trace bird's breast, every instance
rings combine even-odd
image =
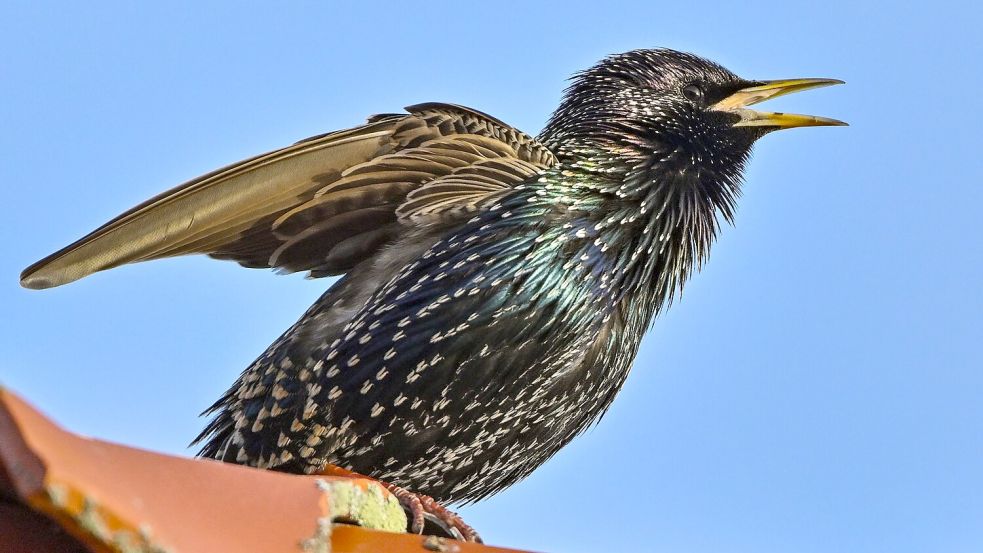
[[[511,473],[530,471],[601,414],[631,361],[613,355],[617,299],[604,263],[605,253],[588,218],[544,226],[544,217],[531,215],[526,204],[499,204],[436,243],[378,290],[332,342],[326,344],[313,368],[305,410],[298,419],[296,440],[316,427],[322,447],[304,449],[311,462],[335,462],[447,498],[490,493]]]

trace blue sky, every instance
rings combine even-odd
[[[768,136],[757,146],[734,228],[726,228],[706,267],[648,336],[624,390],[605,419],[526,481],[461,513],[493,543],[545,551],[788,552],[966,552],[983,550],[983,284],[981,127],[980,14],[975,5],[940,2],[907,6],[836,0],[807,5],[709,2],[424,4],[230,3],[224,5],[171,2],[164,5],[4,2],[0,10],[0,203],[5,209],[0,236],[1,380],[74,431],[180,455],[204,422],[197,416],[328,284],[200,258],[184,258],[126,267],[41,293],[17,286],[20,269],[151,195],[214,168],[310,135],[359,123],[366,116],[429,100],[473,105],[530,132],[537,132],[556,105],[566,77],[611,52],[663,45],[708,56],[747,78],[836,77],[848,85],[789,96],[769,104],[769,109],[824,115],[850,121],[849,128],[800,129]]]

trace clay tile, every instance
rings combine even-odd
[[[371,479],[290,475],[207,460],[179,458],[87,438],[63,430],[11,392],[0,388],[0,551],[9,552],[63,551],[185,553],[234,551],[238,553],[393,551],[398,552],[493,553],[507,550],[429,536],[401,534],[406,525],[405,514],[394,497]],[[336,524],[335,520],[358,524]]]

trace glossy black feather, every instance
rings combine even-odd
[[[201,436],[204,456],[285,471],[314,473],[330,462],[442,500],[472,501],[494,493],[527,475],[603,414],[626,378],[645,330],[706,258],[720,221],[732,218],[744,163],[759,130],[735,130],[722,118],[684,100],[680,88],[696,81],[716,98],[748,84],[720,66],[694,56],[666,50],[642,50],[615,56],[576,76],[562,103],[539,138],[512,149],[517,131],[489,117],[469,127],[454,119],[435,123],[445,133],[495,129],[483,139],[453,141],[462,161],[472,154],[511,165],[501,170],[467,161],[456,169],[444,163],[434,184],[412,191],[396,215],[407,228],[358,263],[248,369],[211,411],[215,416]],[[488,186],[488,195],[467,196],[480,186]],[[426,140],[406,143],[426,148]]]

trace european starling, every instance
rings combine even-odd
[[[794,127],[844,124],[829,118],[753,111],[746,106],[783,94],[842,82],[828,79],[747,81],[705,58],[665,49],[647,49],[612,56],[576,75],[544,131],[536,139],[489,115],[464,107],[434,102],[407,107],[405,114],[379,114],[360,127],[317,136],[212,172],[147,201],[24,271],[20,283],[29,288],[49,288],[125,263],[194,253],[287,272],[308,271],[311,277],[344,275],[291,327],[269,347],[207,412],[215,416],[197,439],[204,457],[287,472],[316,473],[333,464],[445,502],[471,502],[495,493],[525,477],[604,414],[627,376],[645,330],[704,262],[722,221],[731,222],[752,143],[771,131]]]

